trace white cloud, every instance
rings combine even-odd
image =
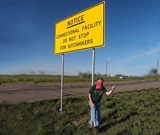
[[[160,50],[160,48],[156,48],[158,49],[152,50],[152,51],[141,54],[131,57],[118,61],[115,63],[120,63],[125,61],[132,60],[138,57],[140,57],[146,55],[150,55],[150,54],[155,52],[159,50]]]

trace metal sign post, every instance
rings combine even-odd
[[[64,54],[62,54],[62,65],[61,78],[61,108],[59,110],[61,113],[63,110],[63,83],[64,69]]]
[[[95,68],[95,48],[93,48],[92,55],[92,87],[94,84],[94,80]]]
[[[93,48],[92,55],[92,87],[94,85],[94,81],[95,67],[95,48]],[[89,123],[91,125],[93,125],[92,116],[92,111],[91,113],[91,117]]]

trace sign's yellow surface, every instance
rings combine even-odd
[[[104,38],[105,32],[104,34],[105,24],[105,3],[104,1],[100,3],[89,8],[71,16],[55,24],[55,39],[54,54],[61,54],[69,52],[77,51],[87,49],[95,48],[104,46]]]

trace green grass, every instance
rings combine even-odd
[[[65,111],[61,112],[58,111],[60,107],[60,99],[54,99],[38,101],[31,103],[25,103],[14,105],[0,105],[0,135],[65,135],[90,135],[94,134],[93,129],[86,128],[85,124],[90,120],[90,108],[88,104],[88,97],[80,97],[68,97],[63,99],[63,106]],[[160,134],[160,127],[159,129],[160,121],[160,88],[149,88],[151,89],[146,89],[122,92],[114,93],[109,96],[103,95],[101,102],[101,118],[100,135],[120,135],[126,132],[130,132],[134,135],[156,135]]]
[[[35,83],[48,82],[61,82],[61,75],[0,75],[0,83],[16,82],[18,81],[23,82],[27,82],[31,81]],[[133,81],[148,80],[155,79],[153,80],[158,80],[160,77],[160,76],[146,76],[144,77],[129,77],[126,79],[121,79],[118,77],[101,77],[105,80],[104,81],[112,82],[117,81]],[[68,76],[64,75],[64,82],[91,82],[92,80],[92,78],[82,78],[78,76]],[[95,77],[94,81],[96,81],[98,77]]]

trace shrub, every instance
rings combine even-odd
[[[0,83],[8,83],[8,80],[4,79],[2,79],[1,78]]]
[[[34,81],[34,79],[32,78],[26,78],[25,81]]]
[[[18,78],[18,81],[24,81],[24,79],[22,78]]]
[[[47,82],[58,82],[53,80],[55,79],[47,78],[39,78],[41,79],[34,80],[34,83]],[[57,80],[57,79],[56,78],[56,80]]]
[[[34,83],[39,83],[39,80],[34,80]]]

